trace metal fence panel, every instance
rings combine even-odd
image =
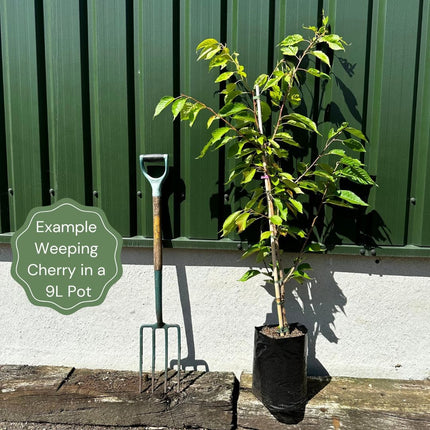
[[[165,201],[163,222],[165,238],[175,240],[213,240],[216,244],[223,218],[236,203],[230,188],[224,185],[229,164],[223,152],[209,154],[204,160],[194,160],[209,135],[203,120],[191,128],[172,122],[167,112],[152,120],[154,108],[161,96],[189,93],[217,107],[221,99],[212,86],[214,72],[208,73],[206,63],[196,63],[195,46],[204,38],[213,37],[225,42],[240,53],[251,83],[261,73],[270,70],[278,56],[277,44],[288,34],[303,31],[303,25],[315,25],[323,10],[329,15],[333,31],[342,35],[350,45],[345,52],[333,54],[333,80],[323,85],[312,78],[306,83],[321,99],[318,104],[307,94],[304,106],[320,124],[328,118],[337,122],[347,121],[366,132],[371,143],[364,159],[379,186],[370,192],[371,209],[359,216],[346,215],[340,208],[327,212],[327,221],[335,220],[336,234],[331,237],[332,243],[402,246],[430,246],[430,230],[425,219],[430,210],[429,185],[430,98],[429,49],[429,4],[421,0],[341,0],[114,0],[0,0],[1,50],[0,137],[0,227],[3,234],[16,230],[32,207],[49,204],[59,198],[70,197],[82,203],[101,207],[114,227],[125,237],[150,237],[152,233],[150,189],[143,179],[138,164],[139,153],[165,152],[170,155],[170,175],[164,190]]]

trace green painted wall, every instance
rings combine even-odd
[[[223,154],[211,153],[203,160],[194,160],[208,136],[203,120],[191,129],[171,121],[167,112],[152,120],[154,107],[161,96],[187,92],[215,106],[220,102],[205,64],[196,62],[195,47],[203,38],[214,37],[226,42],[239,52],[251,78],[269,69],[277,58],[276,44],[288,34],[301,31],[303,26],[316,24],[323,8],[329,16],[333,30],[351,44],[345,52],[337,52],[333,59],[334,78],[320,90],[321,108],[316,114],[318,120],[347,121],[366,132],[370,142],[365,161],[379,186],[370,192],[371,209],[357,217],[336,209],[327,214],[327,224],[336,226],[336,234],[329,235],[333,244],[399,247],[430,247],[430,227],[427,222],[430,211],[430,67],[430,7],[427,1],[419,0],[131,0],[0,0],[1,89],[0,93],[0,229],[4,236],[20,227],[31,208],[68,196],[83,204],[101,207],[114,227],[133,244],[146,244],[138,239],[152,234],[150,189],[138,168],[138,154],[167,152],[170,156],[170,174],[164,190],[163,225],[165,238],[195,246],[219,247],[218,232],[224,217],[234,203],[230,190],[224,186],[226,165]]]

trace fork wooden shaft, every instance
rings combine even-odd
[[[155,292],[156,318],[158,327],[163,327],[164,325],[162,314],[162,248],[161,225],[161,213],[160,196],[153,196],[153,246],[154,270]]]

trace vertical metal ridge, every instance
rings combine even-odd
[[[181,94],[181,81],[182,77],[181,72],[181,23],[180,4],[179,0],[172,0],[172,60],[172,75],[173,93],[175,97]],[[181,173],[183,169],[181,155],[181,127],[180,120],[178,117],[173,124],[173,171],[175,175],[175,181],[181,182]],[[181,220],[182,214],[181,204],[185,197],[182,194],[186,192],[178,187],[174,189],[173,208],[173,237],[180,237],[183,233],[181,228],[182,224]]]
[[[36,54],[36,41],[34,1],[25,3],[4,0],[1,4],[4,94],[5,126],[8,172],[8,184],[11,189],[9,204],[9,210],[10,228],[14,231],[20,227],[31,207],[42,205],[41,171],[39,133],[38,72]]]
[[[268,31],[269,33],[268,39],[267,54],[268,52],[267,59],[267,73],[270,73],[273,69],[275,64],[274,62],[275,54],[274,49],[275,51],[275,25],[276,17],[275,0],[270,0],[269,7]]]
[[[135,236],[137,233],[137,181],[136,158],[137,153],[136,134],[136,112],[135,89],[135,82],[134,78],[135,74],[134,47],[134,31],[133,0],[126,0],[126,54],[127,68],[126,72],[127,76],[127,94],[128,116],[128,145],[129,157],[128,161],[129,167],[129,236]]]
[[[378,166],[377,148],[376,143],[380,140],[380,125],[381,121],[379,109],[381,105],[382,92],[384,49],[384,40],[386,21],[386,0],[381,0],[374,3],[373,4],[375,10],[372,13],[373,19],[371,28],[372,34],[371,39],[373,48],[369,53],[369,69],[371,65],[374,72],[369,82],[369,97],[371,101],[368,105],[369,110],[367,117],[372,119],[368,131],[370,140],[376,144],[370,150],[374,154],[370,158],[369,169],[371,174],[377,175]]]
[[[144,227],[147,223],[146,221],[148,217],[149,209],[145,210],[149,206],[143,198],[144,195],[143,190],[145,185],[138,165],[138,156],[145,151],[144,124],[145,112],[143,100],[146,98],[146,88],[144,84],[144,51],[143,47],[144,33],[144,12],[143,1],[137,0],[134,4],[134,36],[137,40],[134,41],[135,56],[134,61],[136,70],[135,81],[135,118],[136,140],[136,149],[134,169],[137,171],[136,185],[141,194],[136,204],[136,234],[148,236],[147,231]]]
[[[0,232],[2,233],[10,231],[9,197],[8,186],[8,168],[7,159],[6,136],[6,117],[5,117],[3,73],[3,38],[2,23],[0,19]]]
[[[98,50],[97,33],[97,13],[95,0],[89,0],[88,15],[88,41],[91,35],[91,44],[89,44],[89,50],[88,54],[89,62],[89,104],[91,123],[91,140],[92,184],[94,189],[98,189],[101,185],[101,169],[99,153],[100,151],[100,120],[99,87],[98,80],[99,78],[97,54]],[[104,198],[103,194],[96,199],[91,189],[92,205],[101,207]]]
[[[45,41],[43,1],[34,0],[35,20],[36,53],[37,63],[37,86],[39,111],[39,137],[40,153],[41,195],[42,205],[49,205],[52,201],[49,193],[50,185],[50,176],[49,147],[48,124],[47,101],[46,63],[45,50]]]
[[[407,201],[404,228],[404,242],[405,244],[409,243],[408,239],[411,213],[411,205],[409,203],[411,197],[412,183],[414,171],[413,169],[415,160],[414,159],[415,145],[416,125],[418,102],[418,92],[420,73],[421,45],[423,22],[424,17],[423,14],[423,0],[419,0],[419,5],[417,29],[417,42],[414,69],[413,96],[411,118],[411,125],[409,147],[409,163],[407,175],[407,182],[406,199]]]
[[[50,184],[52,189],[51,202],[64,197],[72,198],[81,203],[85,203],[85,174],[84,151],[82,91],[81,39],[80,30],[81,23],[79,2],[55,2],[50,1],[44,3],[45,58],[46,66],[48,127],[50,175]],[[73,169],[74,176],[67,174],[66,165]]]
[[[190,94],[191,80],[190,65],[192,48],[191,43],[190,13],[191,9],[190,0],[180,0],[178,11],[180,31],[179,39],[180,41],[180,64],[179,68],[180,78],[180,93]],[[191,132],[190,127],[180,124],[180,177],[187,185],[187,190],[180,208],[180,226],[181,236],[190,237],[192,218],[188,210],[190,202],[189,197],[191,185],[190,158]]]
[[[91,124],[90,77],[89,62],[88,7],[88,0],[79,0],[79,5],[80,27],[79,26],[80,36],[81,89],[82,111],[83,152],[84,172],[85,196],[85,205],[93,206],[93,178],[92,155]]]
[[[417,78],[416,102],[413,143],[414,143],[413,164],[411,170],[411,186],[407,197],[416,199],[416,204],[412,205],[409,200],[408,239],[408,243],[419,246],[428,245],[430,240],[430,228],[428,227],[427,216],[430,206],[430,200],[428,191],[430,186],[430,176],[428,166],[430,148],[430,68],[425,66],[429,64],[430,58],[430,7],[428,2],[420,2],[421,7],[419,16],[421,17],[420,46],[420,52],[418,65],[419,71]]]
[[[365,49],[366,53],[365,60],[365,72],[363,93],[364,95],[363,100],[362,113],[363,111],[362,119],[362,123],[363,131],[367,134],[367,116],[369,101],[369,93],[370,71],[370,57],[372,34],[373,10],[373,0],[368,0],[368,6],[367,23],[368,23],[366,35],[366,45]]]
[[[221,147],[218,153],[218,192],[217,207],[218,213],[216,214],[218,221],[217,231],[219,240],[222,236],[222,228],[226,215],[225,211],[226,193],[225,187],[226,177],[226,152],[224,147]],[[221,0],[220,5],[220,36],[219,41],[225,45],[227,42],[228,20],[228,9],[227,0]],[[220,93],[219,100],[219,107],[223,107],[223,97]],[[219,84],[220,90],[221,92],[225,87],[225,82]]]

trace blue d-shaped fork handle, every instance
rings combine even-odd
[[[139,155],[140,166],[143,174],[149,182],[151,186],[152,190],[152,197],[161,197],[161,185],[165,178],[168,172],[168,154],[149,154],[147,155]],[[164,170],[163,174],[159,177],[155,178],[149,175],[145,166],[145,161],[158,161],[160,160],[164,160]]]

